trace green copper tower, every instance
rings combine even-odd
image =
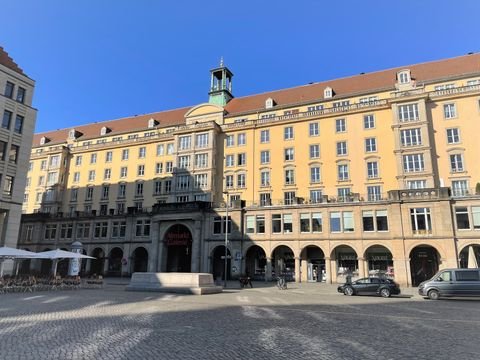
[[[220,67],[210,70],[211,76],[211,84],[209,94],[209,103],[224,106],[233,98],[232,91],[232,80],[233,74],[225,65],[224,67],[223,56],[220,61]]]

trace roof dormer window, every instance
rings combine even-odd
[[[324,90],[324,98],[332,98],[333,96],[333,89],[330,87],[326,87]]]
[[[44,136],[40,138],[40,145],[43,145],[49,142],[49,139],[46,137]]]
[[[407,70],[403,70],[397,73],[397,79],[399,84],[406,84],[410,83],[411,80],[410,71],[409,69],[405,69]]]
[[[104,126],[104,127],[101,128],[100,134],[101,136],[106,135],[109,131],[110,133],[110,129]]]
[[[272,108],[275,104],[274,100],[272,98],[268,98],[265,102],[265,108],[268,109]]]
[[[158,126],[158,122],[155,119],[151,118],[148,121],[148,128],[152,128],[156,126],[157,124]]]
[[[76,138],[76,133],[75,129],[71,129],[68,134],[68,138],[72,140]]]

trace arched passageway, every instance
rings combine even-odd
[[[164,243],[167,251],[167,263],[166,272],[191,272],[191,266],[192,242],[192,236],[189,230],[185,225],[177,224],[170,228],[165,235]]]
[[[468,268],[479,267],[480,265],[480,245],[478,244],[473,244],[471,245],[465,246],[460,252],[460,268]]]
[[[121,276],[122,270],[123,249],[116,247],[111,250],[109,255],[108,258],[108,274],[111,276]]]
[[[281,246],[276,247],[272,253],[272,275],[274,279],[280,275],[284,276],[287,281],[295,281],[295,263],[294,254],[291,248],[282,244]]]
[[[383,277],[394,278],[393,257],[391,252],[386,247],[379,245],[375,245],[370,247],[365,251],[365,255],[364,257],[367,262],[368,270],[368,276],[374,276]]]
[[[421,245],[412,249],[410,253],[410,266],[412,282],[412,286],[418,286],[421,282],[431,278],[439,269],[439,263],[440,257],[437,250],[434,247],[426,245]]]
[[[305,263],[305,268],[302,268],[302,271],[306,271],[306,276],[305,280],[309,282],[319,282],[326,281],[326,276],[325,259],[324,252],[317,246],[310,245],[306,247],[302,250],[301,255],[302,267],[304,263]]]
[[[132,272],[146,272],[148,267],[148,254],[147,250],[143,247],[139,247],[137,248],[136,248],[132,255]]]
[[[245,261],[245,274],[251,277],[255,280],[265,280],[266,263],[266,255],[264,250],[260,246],[256,245],[252,245],[246,252]]]
[[[337,278],[337,282],[345,282],[349,276],[352,278],[358,277],[359,273],[358,262],[358,257],[356,251],[352,247],[345,245],[340,245],[333,250],[331,258],[335,260],[336,266]]]

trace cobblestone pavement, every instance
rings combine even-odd
[[[408,358],[467,359],[479,359],[480,300],[449,300],[429,301],[416,296],[403,296],[386,299],[374,297],[347,297],[337,293],[335,286],[322,284],[289,284],[289,289],[281,292],[270,284],[254,283],[254,289],[229,289],[221,294],[201,296],[137,292],[126,292],[121,282],[108,283],[104,289],[92,289],[0,295],[0,359],[216,359],[404,359]]]

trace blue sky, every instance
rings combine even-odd
[[[209,70],[218,65],[221,55],[234,74],[233,93],[237,97],[398,66],[456,56],[480,51],[478,16],[480,12],[480,0],[417,0],[379,1],[359,0],[329,2],[317,0],[278,1],[260,0],[224,1],[98,0],[32,0],[14,1],[0,0],[2,19],[0,44],[36,83],[34,105],[38,110],[36,132],[45,131],[93,122],[193,105],[206,101],[209,85]]]

